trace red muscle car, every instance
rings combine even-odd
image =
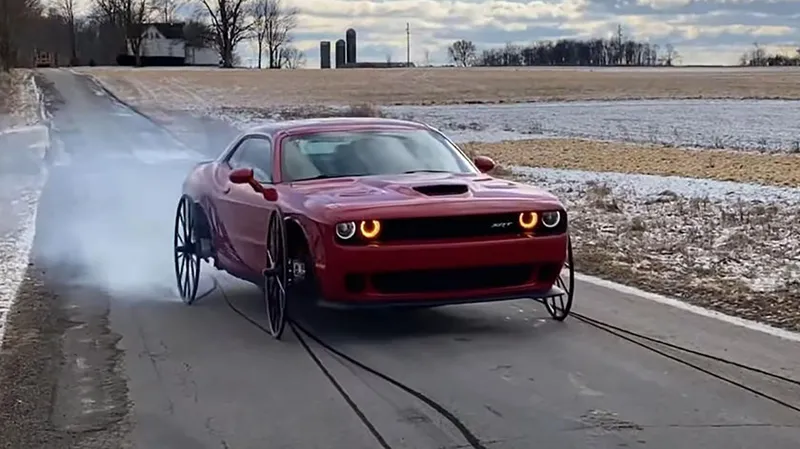
[[[242,133],[214,160],[199,163],[187,176],[176,215],[174,245],[175,267],[180,295],[188,305],[196,299],[201,260],[262,288],[271,333],[278,339],[285,327],[287,302],[309,297],[324,307],[431,306],[528,298],[542,301],[553,318],[564,320],[572,307],[572,253],[566,209],[554,195],[532,186],[490,176],[495,163],[487,157],[470,158],[444,134],[425,124],[401,120],[369,118],[329,118],[270,123]]]

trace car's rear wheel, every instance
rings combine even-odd
[[[568,236],[567,249],[567,258],[560,274],[556,281],[556,286],[563,290],[565,294],[545,299],[545,307],[552,318],[558,321],[563,321],[568,317],[573,303],[574,285],[574,270],[573,253],[571,240]]]
[[[264,278],[263,293],[268,324],[268,331],[275,339],[280,339],[285,328],[286,320],[286,290],[288,286],[288,258],[286,228],[284,217],[279,209],[275,209],[270,215],[268,223],[266,253],[266,268],[264,272]]]
[[[184,303],[190,305],[196,301],[199,279],[201,260],[198,249],[199,239],[196,232],[196,223],[192,201],[184,195],[179,201],[176,213],[174,229],[174,264],[178,291]]]

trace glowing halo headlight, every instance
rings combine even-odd
[[[338,223],[335,228],[336,235],[343,240],[349,240],[355,235],[356,231],[356,226],[355,222],[345,222],[341,223]]]
[[[377,220],[368,220],[364,221],[361,221],[359,227],[360,232],[363,237],[368,239],[372,239],[376,238],[379,234],[381,230],[381,223]]]
[[[553,228],[559,225],[561,219],[561,215],[560,211],[549,211],[542,214],[542,223],[545,227],[549,228]]]
[[[533,230],[536,226],[538,222],[538,214],[535,212],[523,212],[519,214],[518,223],[520,227],[527,231]]]

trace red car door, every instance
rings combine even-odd
[[[248,185],[232,183],[228,178],[230,171],[239,168],[252,168],[257,181],[266,184],[272,183],[272,142],[264,135],[245,136],[234,149],[227,159],[221,162],[217,168],[215,201],[219,216],[219,223],[216,227],[217,231],[218,248],[223,247],[226,251],[218,251],[225,269],[237,276],[256,280],[266,265],[266,246],[268,217],[274,205],[264,199],[262,195],[257,193]]]

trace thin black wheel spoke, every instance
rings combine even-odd
[[[193,214],[191,201],[185,197],[180,200],[176,209],[176,214],[174,230],[174,265],[178,292],[185,303],[192,304],[196,298],[200,268],[200,261],[196,246],[195,222]]]

